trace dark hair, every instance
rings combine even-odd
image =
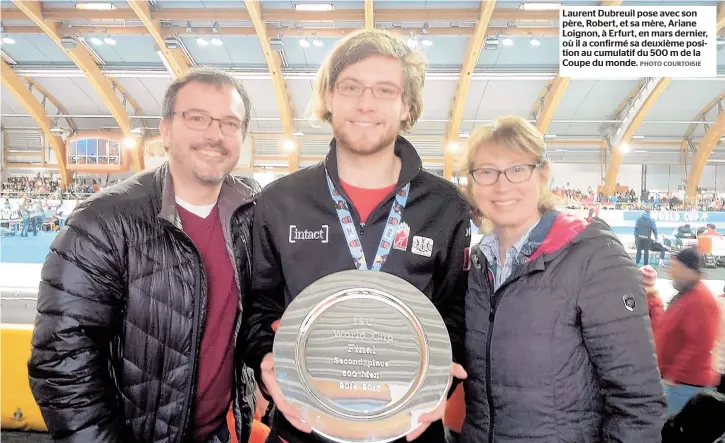
[[[241,97],[244,105],[244,116],[242,122],[244,126],[243,132],[245,136],[249,125],[251,109],[251,103],[248,94],[240,81],[224,71],[215,68],[207,67],[191,68],[187,73],[186,73],[173,81],[166,91],[163,102],[162,115],[163,119],[168,119],[173,118],[176,99],[178,92],[185,86],[190,83],[195,82],[218,86],[216,87],[230,86],[234,87]]]

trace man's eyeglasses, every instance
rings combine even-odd
[[[226,135],[233,136],[239,136],[244,132],[245,124],[239,119],[232,117],[228,117],[217,119],[197,111],[185,111],[183,112],[174,112],[173,115],[181,115],[186,127],[193,130],[203,131],[209,128],[214,121],[219,122],[221,131]]]
[[[358,82],[349,80],[339,82],[335,86],[335,88],[340,95],[351,97],[360,97],[364,94],[366,90],[370,89],[374,97],[378,99],[389,100],[393,100],[398,98],[404,90],[394,85],[384,83],[371,86],[365,86]]]
[[[501,174],[505,175],[509,182],[515,184],[522,183],[530,179],[535,169],[542,165],[538,163],[536,164],[529,164],[515,165],[503,170],[499,170],[491,168],[479,168],[470,170],[469,172],[476,183],[483,186],[489,186],[494,184],[498,181]]]

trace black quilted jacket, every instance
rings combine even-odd
[[[98,443],[161,442],[178,443],[192,441],[193,407],[199,351],[206,310],[206,278],[200,255],[189,238],[183,233],[175,204],[172,182],[167,165],[141,173],[86,200],[68,218],[66,226],[54,241],[42,271],[29,371],[31,388],[52,437],[58,442]],[[228,251],[233,260],[237,282],[242,293],[248,291],[250,276],[250,233],[255,187],[229,177],[223,185],[218,204]],[[240,442],[248,441],[254,409],[254,382],[243,362],[240,327],[242,306],[240,301],[235,332],[235,392],[233,396],[237,435]]]

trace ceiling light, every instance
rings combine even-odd
[[[314,46],[319,47],[320,47],[324,46],[324,42],[321,40],[317,38],[315,38],[312,42]]]
[[[334,6],[331,4],[312,4],[302,3],[300,4],[295,4],[294,9],[298,11],[330,11],[334,9]]]
[[[209,45],[209,42],[203,38],[202,37],[198,37],[196,41],[198,45],[204,47]]]
[[[9,37],[2,37],[2,43],[9,44],[15,44],[16,42],[13,38]]]
[[[107,37],[103,40],[105,44],[111,45],[115,45],[116,43],[115,39],[108,37]]]
[[[125,137],[123,141],[123,145],[124,147],[129,149],[134,148],[137,146],[137,142],[135,138],[133,137]]]
[[[310,45],[309,41],[308,41],[305,39],[300,39],[298,42],[301,47],[304,48],[308,48]]]
[[[296,147],[296,144],[294,140],[285,139],[283,145],[285,151],[290,152],[294,151]]]
[[[520,8],[523,10],[536,11],[557,10],[561,8],[561,3],[543,2],[531,2],[529,3],[523,3]]]
[[[406,43],[407,45],[410,49],[416,49],[418,46],[418,41],[414,38],[410,37],[412,38],[408,38]]]
[[[221,46],[223,45],[223,41],[219,38],[215,37],[210,40],[210,41],[212,45],[217,46]]]
[[[103,41],[97,37],[92,37],[91,39],[90,37],[90,42],[95,45],[98,46],[103,45]]]
[[[429,47],[433,45],[433,41],[429,39],[425,38],[421,40],[421,44],[424,46]]]
[[[512,39],[508,38],[506,38],[502,40],[502,44],[505,46],[513,46],[514,43]]]
[[[457,142],[450,142],[448,145],[448,150],[451,152],[456,152],[459,150],[460,146]]]
[[[304,133],[302,132],[294,132],[292,135],[296,137],[299,137],[304,136]]]
[[[623,144],[618,147],[619,151],[623,153],[628,153],[630,150],[630,148],[628,144]]]
[[[76,3],[75,6],[76,9],[95,10],[112,10],[117,9],[115,5],[111,3]]]
[[[530,44],[534,47],[539,47],[541,44],[540,40],[536,39],[537,38],[533,38],[530,40]]]

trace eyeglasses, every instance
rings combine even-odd
[[[355,81],[347,80],[339,82],[335,86],[335,88],[340,95],[351,97],[360,97],[364,94],[366,90],[370,89],[374,97],[378,99],[389,100],[393,100],[399,97],[404,90],[392,84],[376,84],[372,86],[365,86]]]
[[[185,111],[183,112],[175,112],[171,115],[181,115],[183,119],[185,126],[190,129],[199,131],[203,131],[209,128],[214,121],[219,122],[221,131],[226,135],[233,136],[240,136],[244,131],[245,127],[245,123],[234,117],[228,117],[217,119],[197,111]]]
[[[501,174],[505,175],[509,182],[515,184],[522,183],[530,179],[535,169],[541,166],[541,164],[529,164],[515,165],[503,170],[499,170],[491,168],[479,168],[470,170],[469,172],[476,183],[483,186],[490,186],[494,184],[498,181]]]

